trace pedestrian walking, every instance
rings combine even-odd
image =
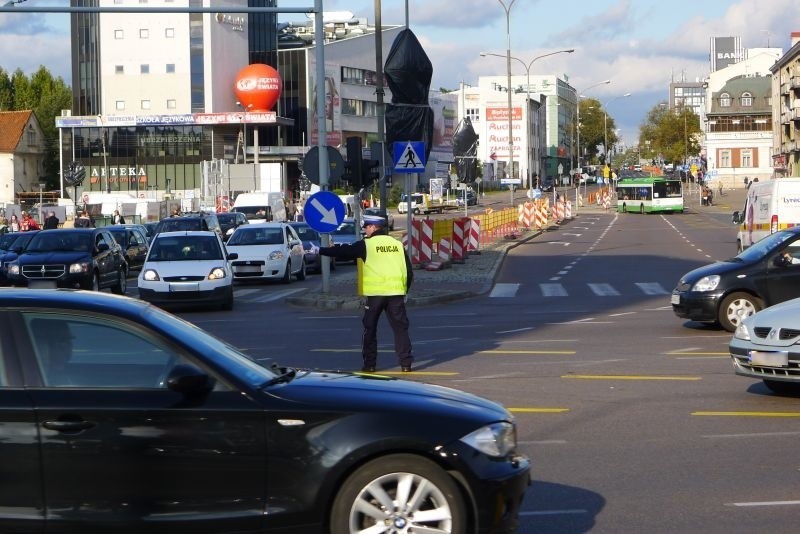
[[[22,231],[39,230],[40,228],[36,220],[32,218],[28,212],[24,211],[22,213],[22,219],[20,223],[20,230]]]
[[[44,221],[43,226],[44,229],[57,229],[60,221],[55,215],[54,211],[49,211],[47,216]]]
[[[115,210],[113,213],[112,220],[113,224],[117,225],[118,224],[125,224],[125,220],[123,216],[120,214],[119,210]]]
[[[9,224],[9,231],[12,232],[17,232],[21,231],[21,226],[18,218],[16,214],[12,214],[11,217]]]
[[[93,221],[89,216],[87,212],[79,210],[77,213],[78,215],[74,222],[74,228],[90,228],[94,227]]]
[[[387,234],[387,222],[382,216],[364,216],[362,225],[365,231],[366,237],[353,243],[320,248],[319,254],[346,261],[358,260],[358,282],[359,294],[366,297],[362,321],[363,327],[362,344],[363,372],[375,372],[377,363],[377,329],[380,316],[385,311],[394,335],[394,346],[402,372],[411,372],[413,362],[412,347],[408,331],[409,325],[405,304],[406,296],[413,278],[413,273],[411,263],[404,250],[401,242]]]

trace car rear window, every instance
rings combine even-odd
[[[184,218],[182,219],[176,219],[162,220],[159,225],[158,233],[177,231],[190,231],[209,230],[204,220],[197,218]]]

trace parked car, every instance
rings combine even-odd
[[[219,234],[222,239],[223,233],[218,219],[216,213],[197,212],[193,212],[165,218],[160,221],[156,229],[156,233],[179,231],[213,231]]]
[[[466,202],[467,206],[477,205],[477,197],[473,191],[467,191],[466,196]],[[456,201],[457,205],[463,207],[465,202],[464,195],[463,191],[457,191]]]
[[[0,480],[13,482],[0,485],[0,531],[123,532],[413,532],[513,532],[530,478],[530,460],[517,452],[515,419],[503,406],[480,397],[449,388],[371,374],[300,370],[277,365],[267,368],[198,327],[139,300],[96,293],[8,289],[0,292],[0,308],[9,320],[1,320],[0,383]]]
[[[393,231],[395,227],[395,220],[393,214],[387,210],[385,213],[380,208],[374,207],[364,208],[363,213],[364,215],[381,216],[386,218],[389,231]]]
[[[791,263],[793,258],[800,263],[800,226],[768,235],[733,258],[701,267],[682,276],[671,296],[673,311],[678,317],[703,322],[716,323],[732,333],[743,319],[766,307],[800,296],[800,264]]]
[[[106,228],[121,247],[130,271],[140,270],[145,260],[148,250],[149,243],[143,226],[131,224],[106,226]]]
[[[244,213],[236,212],[224,212],[222,213],[217,213],[217,218],[220,224],[223,240],[227,241],[230,237],[235,229],[244,224],[248,224],[249,221]]]
[[[304,280],[306,276],[306,266],[302,242],[293,227],[285,222],[272,222],[268,223],[253,223],[237,228],[227,243],[229,251],[238,253],[238,259],[232,263],[234,278],[238,280],[261,280],[278,279],[285,283],[289,283],[293,275],[299,280]]]
[[[737,327],[729,344],[729,348],[735,373],[739,375],[762,380],[769,389],[777,393],[800,393],[800,297],[770,307],[742,320]]]
[[[289,224],[295,230],[303,245],[305,262],[307,271],[317,272],[321,272],[322,263],[319,251],[321,244],[321,237],[319,233],[304,222],[290,222]],[[335,262],[331,261],[331,270],[335,270]]]
[[[9,263],[7,273],[10,282],[17,286],[75,288],[89,289],[96,291],[106,288],[117,294],[124,294],[127,288],[128,267],[121,248],[106,228],[75,228],[65,229],[42,230],[35,235],[17,259]]]
[[[29,242],[39,231],[27,231],[25,232],[18,232],[10,233],[0,236],[0,286],[5,286],[10,284],[9,280],[7,276],[7,268],[10,263],[16,260],[18,256],[22,253]]]
[[[233,277],[229,261],[237,258],[235,253],[228,254],[217,232],[208,231],[159,232],[152,244],[138,278],[138,291],[141,299],[163,307],[172,306],[215,306],[225,310],[231,310],[234,304]]]

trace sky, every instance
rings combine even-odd
[[[349,11],[374,23],[376,2],[380,4],[382,23],[404,25],[407,1],[410,27],[426,51],[434,67],[431,88],[459,88],[459,83],[476,84],[480,76],[506,75],[505,59],[479,56],[481,51],[505,55],[510,40],[511,55],[527,63],[537,56],[573,47],[576,52],[558,54],[535,61],[530,74],[555,74],[567,77],[570,84],[587,97],[595,98],[607,106],[608,114],[615,119],[623,144],[636,145],[639,129],[650,109],[667,100],[670,80],[700,81],[709,74],[710,37],[739,36],[745,48],[778,47],[788,51],[791,31],[800,31],[800,6],[797,0],[567,0],[513,0],[507,29],[506,10],[498,0],[324,0],[324,11]],[[19,67],[28,75],[43,65],[71,85],[69,19],[67,14],[0,14],[0,66],[11,73]],[[278,0],[279,7],[313,7],[313,0]],[[25,6],[68,5],[68,0],[25,0]],[[281,14],[279,21],[305,21],[304,15]],[[525,70],[520,63],[512,60],[512,74],[525,75]],[[583,89],[610,78],[611,84],[597,86],[584,93]],[[506,7],[512,0],[502,0]],[[617,99],[628,92],[631,96]]]

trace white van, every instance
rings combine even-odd
[[[250,223],[267,222],[281,222],[287,220],[286,206],[284,200],[283,194],[279,192],[263,192],[258,191],[249,193],[240,193],[236,198],[234,202],[234,206],[230,211],[244,213]]]
[[[781,178],[762,181],[752,182],[747,192],[745,203],[741,212],[737,211],[733,213],[732,221],[739,225],[737,240],[738,251],[742,251],[766,236],[789,227],[800,225],[800,178]]]

